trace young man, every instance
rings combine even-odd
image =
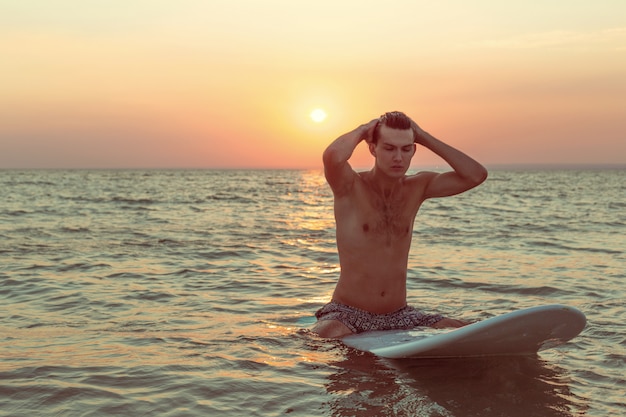
[[[349,334],[372,330],[405,329],[418,326],[445,327],[460,327],[467,323],[437,315],[427,315],[406,304],[406,284],[409,252],[415,217],[422,203],[429,198],[451,196],[468,190],[482,183],[487,178],[487,171],[482,165],[460,151],[438,140],[420,128],[416,123],[401,112],[390,112],[341,136],[328,146],[323,155],[325,175],[334,195],[334,210],[336,222],[336,235],[341,271],[331,302],[315,313],[318,320],[312,330],[322,337],[339,338]],[[444,173],[424,172],[409,176],[405,175],[416,150],[417,143],[443,158],[454,170]],[[360,141],[365,141],[375,159],[375,164],[371,171],[356,173],[347,162]]]

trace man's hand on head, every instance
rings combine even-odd
[[[376,118],[365,124],[361,125],[362,132],[361,140],[363,140],[368,144],[372,143],[373,139],[374,131],[379,121],[379,118]]]
[[[412,118],[411,121],[411,129],[413,130],[415,137],[415,143],[422,145],[423,139],[424,131]]]

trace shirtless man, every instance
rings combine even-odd
[[[482,165],[465,154],[435,138],[423,130],[402,112],[390,112],[341,136],[329,145],[323,155],[325,175],[334,195],[334,210],[336,222],[336,235],[341,271],[331,302],[316,312],[317,322],[311,330],[325,338],[339,338],[349,334],[372,330],[405,329],[418,326],[445,327],[460,327],[466,324],[462,321],[423,313],[406,304],[406,286],[408,259],[415,217],[422,203],[429,198],[450,196],[464,192],[482,183],[487,178],[487,171]],[[405,175],[416,151],[417,143],[443,158],[453,170],[445,173],[423,172],[409,176]],[[365,141],[375,159],[375,165],[370,171],[357,173],[351,167],[348,161],[360,141]]]

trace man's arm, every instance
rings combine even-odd
[[[432,173],[424,194],[424,198],[445,197],[461,193],[477,186],[483,182],[487,177],[488,173],[485,167],[464,153],[442,142],[423,130],[413,121],[413,128],[416,133],[416,142],[429,149],[447,162],[452,167],[454,171],[438,174]]]
[[[353,152],[362,140],[371,141],[374,127],[378,119],[374,119],[368,123],[362,125],[338,138],[327,147],[323,154],[323,159],[325,175],[328,183],[336,196],[347,193],[350,189],[353,183],[356,174],[351,167],[348,162]]]

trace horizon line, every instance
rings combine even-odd
[[[231,167],[207,166],[205,167],[5,167],[0,167],[0,171],[199,171],[203,170],[224,171],[295,171],[322,170],[324,166],[310,167],[264,167],[260,166],[240,167]],[[490,170],[515,170],[519,169],[530,170],[534,169],[549,170],[555,170],[600,169],[604,170],[617,169],[626,169],[626,162],[622,163],[507,163],[483,164]],[[409,171],[420,170],[440,170],[450,168],[445,165],[425,165],[418,167],[411,167]],[[371,166],[356,166],[352,169],[359,170],[366,170],[371,168]]]

